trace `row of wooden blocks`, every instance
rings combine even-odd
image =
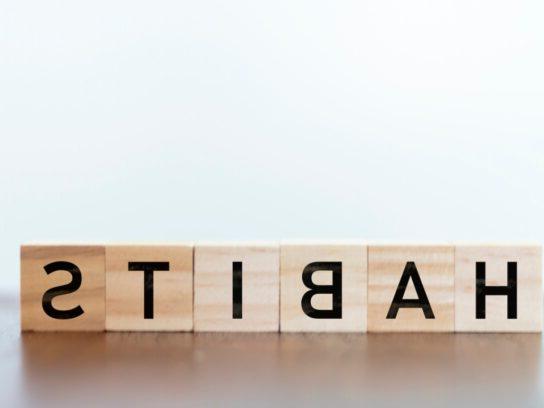
[[[21,251],[21,330],[50,331],[194,331],[368,332],[505,332],[540,332],[542,325],[541,247],[537,245],[381,245],[355,242],[327,243],[247,243],[151,245],[22,245]]]

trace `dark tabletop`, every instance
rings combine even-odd
[[[0,298],[2,331],[0,338],[2,397],[10,406],[46,405],[105,405],[134,404],[141,406],[173,405],[232,406],[329,406],[333,405],[412,406],[458,406],[462,404],[488,406],[543,406],[542,337],[538,334],[242,334],[136,333],[20,333],[17,296],[4,295]]]

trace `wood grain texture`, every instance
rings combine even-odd
[[[177,245],[112,245],[106,246],[106,329],[113,331],[191,331],[193,327],[193,244],[179,244]],[[129,262],[168,262],[169,270],[153,272],[153,318],[144,318],[144,270],[129,270],[128,266]]]
[[[378,245],[369,247],[368,252],[368,332],[453,332],[454,328],[454,246],[414,245]],[[400,308],[395,319],[386,319],[407,262],[414,262],[422,284],[432,309],[434,319],[426,318],[421,308]],[[410,278],[403,299],[418,299],[413,282]]]
[[[279,328],[279,249],[278,245],[265,243],[255,244],[204,244],[195,246],[194,286],[195,288],[194,331],[249,331],[256,332],[260,331],[277,332]],[[233,262],[242,262],[242,319],[233,319]]]
[[[21,250],[21,330],[26,331],[103,331],[105,327],[105,252],[103,246],[78,245],[22,245]],[[44,311],[42,305],[42,299],[45,292],[54,287],[65,285],[72,281],[72,275],[65,271],[58,271],[47,274],[44,269],[46,265],[58,261],[71,262],[77,266],[81,272],[82,278],[81,286],[75,292],[55,297],[52,301],[52,305],[58,310],[66,310],[81,306],[83,314],[72,319],[58,319],[48,316]]]
[[[542,291],[541,262],[542,252],[540,246],[532,245],[523,246],[477,245],[456,246],[455,253],[456,262],[455,269],[456,292],[455,305],[455,330],[461,332],[542,332]],[[486,296],[486,314],[485,319],[476,319],[476,262],[486,262],[486,286],[505,286],[507,282],[507,262],[517,262],[517,319],[507,319],[507,296]]]
[[[367,247],[361,243],[318,243],[281,243],[281,332],[365,332],[367,327],[366,316],[367,286]],[[302,297],[309,290],[302,281],[302,274],[305,267],[312,262],[342,262],[342,319],[318,319],[312,318],[305,314],[301,306]],[[314,295],[311,302],[313,308],[327,310],[332,308],[332,295],[324,294]],[[313,282],[317,284],[330,285],[332,280],[330,271],[314,272]]]

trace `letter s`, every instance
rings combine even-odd
[[[44,269],[48,275],[49,274],[61,270],[69,272],[72,276],[72,281],[67,284],[55,287],[50,289],[45,292],[42,298],[42,306],[45,313],[49,316],[55,319],[72,319],[81,315],[85,312],[80,305],[68,310],[61,310],[57,309],[52,305],[52,301],[55,297],[75,292],[80,288],[82,281],[82,275],[80,269],[75,264],[64,261],[59,261],[45,265]]]

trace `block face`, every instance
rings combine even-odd
[[[106,329],[113,331],[191,331],[193,327],[193,245],[187,244],[178,245],[116,245],[106,246]],[[147,281],[148,301],[146,306],[144,291],[146,276],[153,281]],[[150,272],[143,272],[147,268]],[[150,271],[155,268],[151,275]],[[149,294],[152,293],[152,300]]]
[[[412,245],[376,245],[368,248],[368,332],[452,332],[454,328],[454,246]],[[391,315],[387,318],[400,283],[399,299],[422,299],[426,296],[429,304],[431,313],[427,312],[427,317],[421,307],[401,307],[397,309],[396,316]],[[401,279],[406,272],[406,285],[402,286]],[[423,290],[418,293],[415,285],[420,283]],[[418,275],[420,282],[416,282]]]
[[[195,278],[194,327],[195,331],[278,331],[279,327],[279,246],[274,244],[207,244],[195,246],[194,280]],[[241,298],[241,305],[236,300]]]
[[[478,332],[542,332],[542,291],[541,260],[542,254],[540,246],[468,246],[455,246],[455,283],[456,287],[455,308],[455,330],[461,332],[473,331]],[[508,262],[515,263],[516,275],[517,318],[508,320],[508,297],[504,295],[486,295],[483,303],[485,307],[485,318],[477,319],[476,314],[476,262],[485,263],[485,280],[481,284],[504,287],[508,285]]]
[[[21,249],[21,330],[29,331],[104,331],[105,325],[105,251],[103,246],[70,245],[23,245]],[[77,317],[61,319],[52,317],[45,312],[42,302],[45,293],[54,288],[77,282],[66,268],[71,268],[75,274],[72,264],[80,271],[81,283],[77,290],[70,289],[70,293],[59,294],[50,299],[50,303],[55,310],[64,311],[81,308],[82,312]],[[52,272],[47,273],[45,267]]]
[[[287,244],[281,244],[281,332],[365,332],[367,327],[366,314],[367,288],[367,246],[356,243],[343,244],[339,243],[323,244]],[[318,318],[310,317],[302,308],[302,298],[310,289],[303,281],[303,272],[308,265],[312,264],[323,267],[328,263],[341,264],[341,283],[342,291],[341,298],[342,314],[341,318]],[[329,293],[314,294],[311,300],[311,306],[316,309],[323,310],[332,310],[333,295]],[[312,276],[312,282],[317,285],[333,285],[333,272],[329,270],[316,270]]]

